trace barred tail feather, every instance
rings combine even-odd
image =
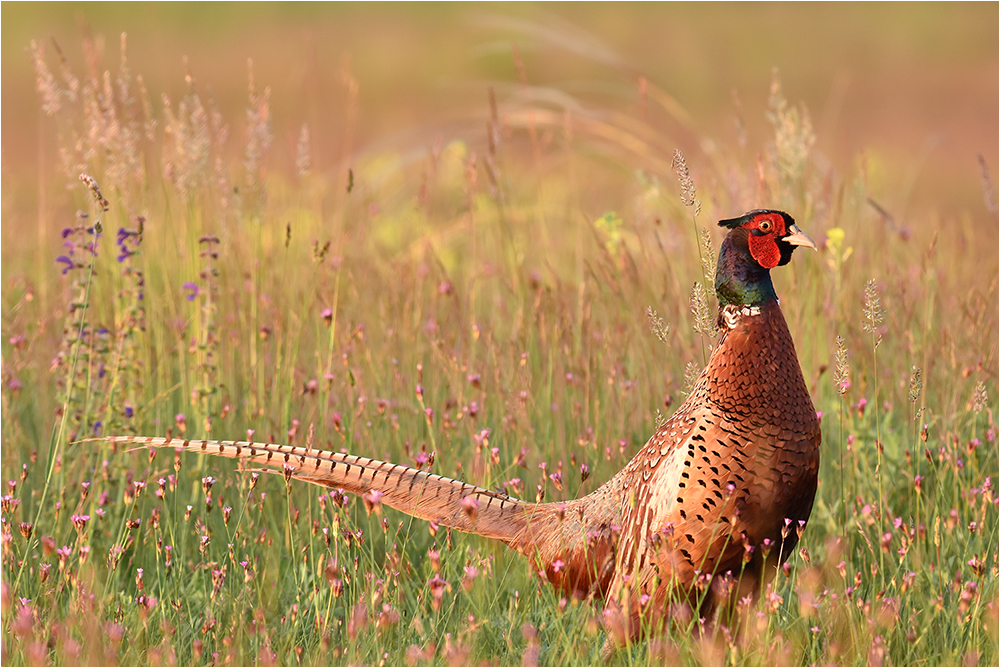
[[[410,467],[359,456],[296,446],[244,441],[194,440],[157,437],[112,436],[104,440],[143,447],[172,448],[221,456],[267,467],[276,472],[288,471],[291,478],[360,495],[376,489],[381,495],[380,502],[405,513],[462,531],[500,540],[523,552],[522,546],[535,504],[527,503],[510,496],[443,476]]]
[[[281,444],[134,436],[110,436],[100,440],[141,447],[170,448],[214,455],[263,466],[267,470],[321,486],[362,495],[374,489],[381,493],[380,502],[407,514],[465,532],[500,540],[533,561],[548,580],[568,593],[581,597],[606,590],[614,564],[615,533],[620,522],[620,499],[614,485],[603,487],[592,495],[564,503],[528,503],[508,495],[414,468],[354,455]]]

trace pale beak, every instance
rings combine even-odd
[[[784,237],[783,241],[796,246],[805,246],[814,250],[818,250],[816,245],[811,238],[800,229],[797,225],[794,224],[789,227],[790,234]]]

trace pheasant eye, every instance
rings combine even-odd
[[[770,220],[765,219],[758,223],[758,229],[762,232],[767,233],[771,231],[773,225]]]

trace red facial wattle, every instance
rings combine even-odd
[[[785,234],[784,221],[780,215],[768,213],[754,218],[744,226],[750,230],[749,241],[749,248],[752,256],[763,268],[770,269],[776,267],[781,259],[781,253],[775,240]]]
[[[752,234],[749,238],[749,248],[754,259],[763,267],[767,269],[771,269],[778,265],[781,255],[777,245],[772,235],[756,236]]]

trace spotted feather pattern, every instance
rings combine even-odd
[[[669,603],[683,602],[710,620],[717,605],[728,602],[718,595],[718,579],[731,577],[740,584],[731,595],[753,594],[774,571],[774,567],[789,556],[811,511],[817,483],[820,436],[819,422],[805,385],[788,329],[777,302],[771,302],[755,313],[736,311],[690,397],[658,430],[619,475],[623,491],[623,526],[610,594],[614,603],[628,614],[633,635],[644,609],[653,621],[661,620]],[[765,538],[773,545],[765,558]]]

